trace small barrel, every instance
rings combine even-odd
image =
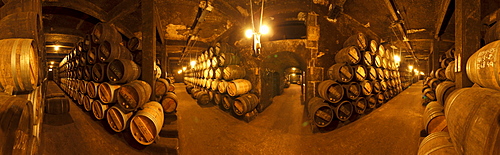
[[[121,109],[116,106],[113,106],[107,110],[106,115],[106,119],[108,123],[112,130],[116,132],[120,132],[126,129],[128,122],[130,118],[133,114],[133,112],[126,113]]]
[[[382,59],[380,55],[379,54],[375,54],[374,57],[373,63],[375,67],[379,68],[382,67]]]
[[[371,81],[371,83],[373,87],[373,91],[374,93],[378,93],[382,91],[382,90],[381,86],[380,81]]]
[[[218,87],[219,83],[220,80],[215,79],[213,80],[212,81],[212,82],[210,90],[212,90],[216,91]]]
[[[115,103],[117,99],[116,100],[116,95],[118,91],[118,89],[122,86],[118,85],[112,85],[106,82],[99,84],[98,92],[98,96],[100,100],[101,100],[103,104],[106,104]]]
[[[376,94],[377,102],[377,106],[379,106],[385,103],[386,101],[386,99],[384,95],[383,96],[383,92],[378,93]]]
[[[20,92],[24,93],[32,91],[37,86],[39,79],[39,72],[40,66],[38,52],[35,41],[32,39],[2,39],[0,42],[0,50],[3,52],[0,52],[0,75],[2,75],[0,78],[0,91],[3,91],[11,89],[9,93],[14,92]]]
[[[335,113],[338,120],[342,121],[346,121],[351,117],[354,110],[354,108],[352,104],[348,101],[343,101],[339,103],[337,107],[336,105],[333,109]]]
[[[368,50],[372,53],[376,53],[378,51],[379,45],[377,41],[375,40],[370,40],[369,45],[370,46]]]
[[[355,46],[359,48],[360,49],[365,50],[369,50],[368,40],[365,34],[361,33],[357,33],[351,36],[344,42],[343,47]]]
[[[359,83],[355,82],[353,82],[346,84],[342,84],[343,89],[344,87],[345,94],[346,95],[344,95],[346,99],[354,100],[359,97],[359,96],[361,92]]]
[[[500,57],[500,53],[497,51],[500,47],[500,41],[494,41],[484,46],[475,53],[469,57],[466,67],[467,75],[471,81],[483,87],[495,89],[500,91],[500,76],[497,75],[500,71],[499,63]]]
[[[90,98],[89,96],[85,95],[82,100],[83,100],[84,109],[87,111],[91,111],[92,109],[92,104],[94,100],[95,99]]]
[[[498,154],[500,151],[500,136],[500,127],[499,123],[500,113],[500,91],[487,88],[464,88],[452,92],[446,101],[444,110],[448,127],[448,129],[459,154]]]
[[[92,69],[93,65],[87,65],[83,67],[82,66],[83,72],[83,79],[87,81],[93,80],[92,79]]]
[[[361,65],[355,65],[357,66],[353,66],[354,71],[355,73],[354,80],[357,81],[364,81],[366,79],[367,75],[367,70],[365,66]]]
[[[105,116],[107,109],[109,109],[110,106],[102,103],[100,100],[93,100],[92,105],[92,109],[94,116],[97,120],[101,120],[105,118]]]
[[[445,53],[447,58],[454,58],[455,54],[455,48],[453,48],[455,47],[451,48],[447,51]]]
[[[235,100],[234,103],[233,110],[236,115],[241,116],[253,110],[258,105],[260,101],[258,97],[254,94],[244,94],[246,95],[242,95]]]
[[[444,104],[446,100],[450,93],[451,94],[455,89],[455,83],[453,82],[447,81],[443,81],[445,82],[440,83],[437,87],[435,91],[436,96],[437,100],[438,103],[444,106]]]
[[[212,101],[209,94],[208,95],[208,91],[204,90],[200,91],[199,91],[194,94],[195,98],[197,99],[197,103],[201,105],[208,105]]]
[[[308,111],[309,117],[312,121],[312,123],[318,127],[325,127],[329,125],[332,121],[334,117],[334,113],[332,108],[326,103],[324,101],[322,98],[314,97],[309,100],[308,105]]]
[[[95,64],[95,63],[99,62],[98,51],[97,47],[90,47],[90,49],[87,53],[87,62],[90,64]]]
[[[216,69],[215,74],[215,79],[222,79],[224,76],[224,69],[226,68],[222,67],[220,67]]]
[[[358,114],[364,114],[365,111],[367,107],[367,103],[368,105],[366,98],[362,97],[358,97],[357,99],[351,102],[352,103],[354,108],[354,112],[356,112]]]
[[[108,80],[106,73],[107,68],[107,64],[103,63],[96,63],[92,68],[92,79],[96,82],[103,82]]]
[[[93,43],[99,44],[103,42],[104,40],[108,40],[117,42],[121,42],[122,38],[120,33],[112,26],[108,23],[104,23],[100,22],[102,23],[97,23],[94,27],[91,34],[92,34],[92,39]]]
[[[337,103],[342,100],[343,97],[345,92],[344,93],[344,89],[341,84],[338,83],[332,80],[324,80],[326,81],[322,81],[318,86],[318,93],[320,97],[327,101],[331,103]]]
[[[169,81],[163,78],[158,78],[155,83],[155,89],[154,94],[155,92],[155,96],[159,97],[165,95],[168,91],[168,89],[170,85]]]
[[[342,49],[335,55],[335,62],[338,63],[347,63],[351,65],[353,65],[357,64],[361,61],[362,57],[360,50],[356,47],[354,46],[350,46]]]
[[[389,90],[388,89],[388,85],[386,81],[385,80],[381,80],[380,83],[382,92],[383,91]]]
[[[240,95],[245,94],[251,90],[252,88],[252,84],[250,81],[243,79],[237,79],[228,83],[227,87],[227,91],[229,95],[233,96],[237,96]]]
[[[367,106],[372,109],[376,108],[377,104],[377,100],[376,95],[368,95],[370,96],[366,96],[365,98],[367,101]]]
[[[178,104],[178,100],[177,95],[172,92],[167,92],[162,98],[160,102],[163,108],[163,111],[166,113],[171,113],[176,111]]]
[[[211,60],[212,64],[211,62],[211,67],[215,68],[218,67],[219,63],[219,57],[215,56],[214,57],[213,56]]]
[[[424,128],[427,133],[430,134],[435,132],[439,132],[447,130],[446,118],[443,112],[444,108],[442,105],[436,102],[429,102],[426,106],[423,115]]]
[[[223,100],[221,101],[223,101],[221,105],[221,108],[224,110],[229,110],[233,107],[235,100],[234,98],[227,94],[224,94],[223,96]]]
[[[447,79],[446,76],[445,69],[447,68],[440,68],[436,70],[435,75],[436,73],[435,77],[440,80],[442,81]]]
[[[246,76],[246,72],[244,68],[237,65],[230,65],[226,67],[225,66],[223,73],[223,78],[226,80],[230,80],[244,78]]]
[[[418,151],[418,155],[428,155],[432,154],[441,155],[458,155],[452,142],[452,140],[448,132],[438,132],[431,134],[424,138],[420,144],[419,147]]]
[[[434,91],[430,88],[426,88],[423,93],[424,97],[428,98],[429,100],[434,101],[436,100],[436,95]]]
[[[363,65],[370,66],[373,64],[373,56],[371,52],[369,51],[366,51],[362,52],[362,59],[361,61]]]
[[[131,82],[121,86],[121,87],[118,91],[117,98],[118,104],[124,111],[129,112],[134,111],[148,101],[150,97],[152,92],[151,87],[147,82],[138,80],[135,80]]]
[[[366,79],[369,80],[376,80],[378,77],[377,73],[376,68],[375,68],[371,66],[367,66],[366,68],[367,70],[367,74]]]
[[[352,80],[354,76],[354,72],[353,68],[345,63],[339,63],[332,65],[327,71],[329,79],[339,82],[343,83],[347,83],[351,81]]]
[[[379,45],[378,53],[377,53],[382,59],[382,57],[386,57],[386,50],[384,46],[383,45]]]
[[[127,49],[131,51],[135,51],[142,50],[142,42],[139,38],[135,37],[132,37],[127,43]]]
[[[238,56],[234,53],[220,53],[218,60],[219,60],[218,63],[219,61],[219,66],[225,66],[234,65],[238,65],[240,62],[241,61],[239,56]]]
[[[366,96],[371,95],[371,94],[373,90],[372,82],[371,84],[370,81],[364,80],[366,81],[363,81],[359,83],[361,88],[361,95]]]
[[[138,79],[141,73],[141,71],[138,65],[133,62],[134,61],[123,59],[113,59],[107,67],[107,71],[106,71],[108,79],[110,80],[109,83],[114,84],[120,84],[129,82]]]
[[[376,68],[377,73],[378,77],[376,77],[380,80],[384,80],[385,79],[385,75],[383,69],[384,68]]]
[[[445,71],[445,75],[448,80],[455,81],[455,75],[454,71],[455,61],[452,61],[452,63],[451,61]]]
[[[81,93],[86,94],[87,93],[86,88],[86,84],[89,82],[82,80],[78,80],[78,89]]]
[[[216,92],[214,96],[214,104],[219,105],[221,105],[223,101],[224,96],[222,95],[224,94],[218,93]]]
[[[95,82],[91,81],[87,83],[86,87],[88,96],[91,98],[98,98],[98,87],[100,84],[101,83],[97,83]]]
[[[45,101],[45,112],[51,114],[63,114],[68,113],[70,109],[69,101],[66,97],[62,96],[64,97],[59,97],[47,98]],[[1,96],[4,97],[6,96]],[[5,104],[4,102],[3,104]]]
[[[151,145],[159,135],[159,131],[160,132],[163,125],[164,119],[164,115],[162,106],[158,102],[154,101],[149,102],[144,104],[142,110],[138,111],[136,115],[131,119],[130,124],[130,130],[133,136],[136,141],[143,145]]]

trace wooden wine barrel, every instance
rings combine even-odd
[[[384,77],[386,80],[391,79],[391,74],[389,73],[391,73],[389,69],[383,69],[384,75]]]
[[[436,95],[434,91],[430,88],[426,88],[424,91],[424,97],[428,98],[429,100],[434,101],[436,100]]]
[[[243,79],[237,79],[228,83],[227,87],[227,91],[230,96],[236,96],[245,94],[251,90],[252,88],[252,84],[250,81]]]
[[[442,61],[441,62],[441,68],[446,68],[449,64],[450,63],[455,60],[453,59],[455,58],[447,58]]]
[[[341,84],[338,83],[332,80],[324,80],[326,81],[322,81],[318,86],[318,90],[317,90],[320,97],[327,101],[331,103],[337,103],[342,100],[343,97],[345,92],[344,89]]]
[[[0,59],[0,91],[7,91],[17,93],[27,93],[33,90],[37,86],[39,79],[39,70],[40,66],[39,62],[38,51],[34,49],[36,49],[36,44],[33,39],[2,39],[0,42]]]
[[[101,102],[102,100],[102,104],[106,104],[115,103],[117,99],[116,95],[118,91],[118,89],[122,86],[118,85],[112,85],[106,82],[102,83],[98,86],[98,96],[100,100]]]
[[[372,95],[371,94],[373,90],[372,82],[371,84],[370,81],[364,80],[366,81],[363,81],[359,83],[361,88],[361,95],[366,96]]]
[[[371,81],[373,87],[373,91],[374,93],[378,93],[382,91],[382,90],[381,86],[380,81]]]
[[[219,57],[215,56],[213,58],[212,56],[211,63],[212,61],[211,66],[211,67],[215,68],[219,66]]]
[[[329,79],[339,82],[343,83],[347,83],[351,81],[354,77],[354,72],[353,68],[345,63],[339,63],[332,65],[327,71]]]
[[[151,87],[147,82],[139,80],[135,80],[126,84],[121,86],[121,87],[118,91],[117,98],[118,104],[125,112],[129,112],[137,110],[140,107],[148,101],[150,97],[152,92]]]
[[[78,80],[78,88],[79,92],[84,93],[82,94],[86,94],[87,90],[86,92],[86,84],[89,82],[82,80]]]
[[[438,103],[444,106],[445,101],[446,101],[448,96],[455,90],[455,83],[453,82],[447,81],[443,81],[445,82],[440,83],[437,87],[435,91],[437,100]]]
[[[131,51],[135,51],[142,50],[142,42],[139,38],[135,37],[132,37],[127,43],[127,49]]]
[[[197,99],[197,103],[201,105],[207,105],[212,102],[211,101],[210,97],[208,93],[208,91],[204,90],[200,91],[199,91],[194,94],[195,98]]]
[[[84,107],[85,110],[87,111],[91,111],[92,109],[92,105],[93,101],[95,100],[86,95],[84,95],[84,97],[82,99]]]
[[[83,67],[83,79],[87,81],[93,80],[92,79],[92,69],[93,65],[87,65]]]
[[[432,78],[436,78],[435,75],[434,70],[432,70],[429,74],[430,77]]]
[[[386,81],[385,80],[381,80],[380,82],[381,90],[384,91],[388,90],[388,86]]]
[[[91,48],[93,44],[92,39],[92,35],[90,34],[86,34],[84,38],[83,38],[84,40],[82,42],[82,46],[83,50],[88,52]]]
[[[351,116],[354,110],[354,108],[352,104],[348,101],[345,101],[345,100],[341,102],[336,105],[338,106],[332,107],[338,120],[343,121],[347,121]]]
[[[355,46],[359,48],[360,49],[365,50],[369,50],[369,45],[368,40],[365,34],[361,33],[358,33],[351,36],[344,42],[343,47]]]
[[[367,106],[372,109],[376,108],[377,104],[377,100],[376,95],[370,95],[365,97],[367,101]]]
[[[135,51],[133,54],[133,60],[136,64],[141,65],[142,65],[142,51]]]
[[[447,79],[446,76],[445,72],[445,68],[440,68],[436,70],[435,75],[436,73],[435,77],[440,80],[442,81]]]
[[[469,58],[467,62],[467,75],[471,81],[483,87],[495,89],[500,91],[500,77],[497,75],[500,71],[499,67],[498,60],[500,60],[500,53],[496,51],[500,48],[500,41],[495,41],[484,46],[471,56]]]
[[[98,86],[101,84],[99,83],[98,83],[91,81],[89,82],[88,82],[86,86],[87,92],[87,93],[89,97],[94,99],[98,97]]]
[[[155,83],[155,96],[159,97],[165,95],[168,91],[170,85],[169,81],[165,80],[167,79],[162,78],[158,78]]]
[[[384,57],[386,57],[386,50],[384,46],[383,45],[379,45],[378,54],[378,56],[379,54],[381,58]]]
[[[451,93],[446,102],[444,111],[447,119],[448,129],[459,154],[498,154],[500,151],[500,140],[500,126],[497,119],[500,117],[500,104],[498,104],[500,100],[500,92],[496,90],[485,88],[462,88]]]
[[[314,97],[309,100],[308,105],[308,113],[309,117],[312,121],[312,123],[318,127],[325,127],[329,125],[332,121],[334,117],[334,113],[332,108],[326,103],[324,101],[322,98]]]
[[[134,61],[123,59],[115,59],[107,66],[107,70],[106,73],[109,80],[109,83],[114,84],[128,83],[129,82],[138,79],[141,73],[141,71],[138,65],[133,62]]]
[[[373,61],[374,67],[380,68],[381,66],[382,68],[382,59],[380,55],[379,54],[375,54],[374,56],[374,60]]]
[[[386,99],[384,95],[383,96],[383,92],[379,92],[381,93],[376,94],[377,102],[377,106],[379,106],[385,103],[386,101]]]
[[[222,110],[229,110],[233,107],[235,100],[234,98],[227,94],[224,94],[223,97],[223,101],[221,107],[222,108],[224,109]]]
[[[227,43],[221,43],[217,42],[214,48],[214,53],[218,54],[219,55],[223,53],[235,53],[236,51],[235,47],[234,47]]]
[[[206,82],[205,87],[205,88],[209,90],[212,86],[211,85],[213,81],[212,79],[208,79],[204,82]]]
[[[97,23],[94,27],[91,34],[92,34],[92,39],[93,43],[100,44],[104,41],[106,40],[116,42],[121,42],[122,40],[121,34],[112,26],[108,23],[104,23],[100,22],[102,23]]]
[[[94,116],[97,120],[101,120],[105,118],[105,116],[107,109],[109,109],[110,106],[102,103],[100,100],[93,100],[92,104],[91,102],[92,108],[92,109]]]
[[[383,68],[376,68],[377,73],[378,77],[376,77],[380,80],[384,80],[385,79],[385,75],[383,71]]]
[[[241,116],[253,110],[260,102],[259,98],[254,94],[244,94],[237,98],[236,99],[234,102],[233,110],[236,115]]]
[[[103,82],[108,80],[106,73],[107,68],[107,64],[103,63],[96,63],[92,68],[92,79],[96,82]]]
[[[448,80],[455,81],[455,72],[454,74],[455,61],[452,61],[452,63],[451,61],[445,71],[445,75]]]
[[[216,69],[215,75],[215,79],[222,79],[224,76],[224,69],[226,68],[222,67],[220,67]]]
[[[217,91],[217,90],[219,83],[220,80],[215,79],[213,80],[212,81],[212,82],[210,90],[212,90]]]
[[[354,112],[356,112],[358,114],[364,114],[365,110],[367,109],[368,105],[366,98],[362,97],[358,97],[357,99],[351,102],[352,103],[354,108]]]
[[[246,76],[246,72],[244,68],[237,65],[230,65],[225,68],[224,67],[223,74],[223,78],[226,80],[231,80],[244,78]]]
[[[214,104],[219,105],[221,105],[223,101],[224,95],[220,93],[216,92],[214,96]]]
[[[442,82],[436,78],[434,78],[430,80],[428,84],[432,90],[435,90],[439,84],[440,83]]]
[[[378,51],[379,45],[377,41],[375,40],[370,40],[370,42],[369,49],[366,50],[368,50],[372,53],[377,53]]]
[[[376,80],[378,77],[377,73],[376,68],[375,68],[371,66],[367,66],[366,69],[367,67],[367,74],[366,79],[369,80]]]
[[[65,114],[69,112],[70,108],[69,101],[66,97],[62,96],[63,97],[58,97],[46,98],[45,105],[45,112],[51,114]]]
[[[130,124],[130,130],[133,136],[136,141],[143,145],[151,145],[159,135],[159,131],[160,132],[163,125],[164,119],[164,115],[162,106],[158,102],[154,101],[149,102],[144,104],[143,109],[137,112],[137,114],[131,119]]]
[[[35,122],[35,118],[33,114],[33,104],[29,101],[23,98],[8,95],[0,94],[0,154],[28,154],[24,151],[31,149],[26,146],[31,140],[31,135],[34,134],[32,129]],[[51,112],[50,110],[45,112]]]
[[[367,68],[366,70],[365,66],[361,65],[355,65],[357,66],[353,66],[354,71],[355,73],[354,80],[357,81],[364,81],[366,79],[367,75]]]
[[[444,108],[442,105],[436,102],[429,102],[426,107],[423,114],[424,130],[429,134],[431,134],[435,132],[439,132],[447,130],[446,118],[443,112]]]
[[[166,113],[170,113],[175,112],[178,105],[178,100],[177,95],[172,92],[167,92],[162,98],[160,102],[163,108],[163,111]]]
[[[133,114],[133,112],[125,113],[122,109],[117,107],[118,106],[113,106],[107,110],[106,115],[106,119],[108,123],[112,130],[116,132],[120,132],[126,129],[127,127],[128,122],[130,118]]]
[[[224,66],[235,65],[239,65],[241,60],[239,59],[241,58],[234,53],[220,53],[218,60],[219,60],[218,63],[219,61],[219,66]]]
[[[122,59],[131,60],[134,58],[133,57],[129,50],[124,47],[124,46],[114,42],[110,42],[106,40],[99,46],[98,51],[99,60],[102,62],[110,62],[114,60],[115,59]]]
[[[364,51],[366,52],[362,52],[362,54],[363,56],[361,61],[363,65],[370,66],[373,64],[373,56],[371,52],[369,51]]]
[[[361,89],[359,83],[353,82],[346,84],[342,84],[343,89],[344,87],[345,94],[346,95],[344,95],[346,99],[354,100],[359,97],[360,93],[361,93]]]
[[[441,155],[458,155],[448,132],[437,132],[432,134],[431,134],[424,138],[420,144],[419,146],[418,155],[428,155],[432,154]]]
[[[349,46],[342,49],[335,55],[335,62],[338,63],[346,63],[352,65],[358,64],[361,60],[363,56],[362,56],[360,51],[357,47],[353,46]]]

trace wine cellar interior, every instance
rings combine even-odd
[[[481,154],[500,155],[500,35],[500,0],[494,0],[211,0],[0,0],[0,122],[0,155],[105,154],[375,154],[379,155],[423,154]]]

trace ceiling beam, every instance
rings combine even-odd
[[[140,5],[140,1],[138,0],[124,0],[121,2],[108,12],[107,17],[109,23],[115,23],[117,20],[118,19],[130,14],[134,12],[138,9]]]
[[[451,20],[451,15],[452,17],[455,8],[454,4],[454,0],[442,0],[441,6],[439,10],[438,11],[438,17],[436,22],[435,29],[434,38],[438,39],[445,31],[450,20]]]
[[[396,23],[396,25],[395,25],[400,33],[402,34],[403,40],[406,46],[406,48],[412,52],[413,52],[413,49],[409,41],[405,41],[408,40],[406,30],[404,27],[402,20],[398,12],[394,2],[393,0],[384,0],[385,3],[390,13],[394,23]],[[413,53],[414,58],[417,60],[419,59]]]
[[[432,39],[411,39],[408,41],[415,42],[431,42],[434,40]],[[456,41],[450,40],[440,40],[442,42],[446,42],[453,43]]]

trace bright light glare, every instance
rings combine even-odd
[[[291,76],[296,76],[296,74],[294,73],[292,73]]]
[[[54,69],[50,69],[47,71],[52,71]]]
[[[268,34],[270,32],[270,28],[266,25],[262,25],[260,28],[260,33],[263,34]]]
[[[412,70],[414,71],[417,76],[419,73],[420,72],[416,69]]]
[[[413,71],[413,66],[411,64],[409,67],[410,72],[412,69]]]
[[[245,36],[248,38],[251,38],[253,35],[253,31],[251,29],[247,29],[245,32]]]
[[[420,75],[425,75],[424,72],[420,72]]]
[[[55,45],[54,48],[55,51],[59,51],[60,47],[59,45]]]
[[[180,74],[184,71],[180,70],[177,70],[179,71],[176,73]]]
[[[53,68],[53,65],[48,66],[51,68]]]
[[[190,64],[193,69],[194,67],[197,63],[196,61],[195,61],[191,61]]]
[[[53,64],[56,62],[52,61],[49,63],[53,65]]]
[[[295,71],[297,69],[295,67],[291,68],[291,69]]]
[[[401,59],[398,55],[394,55],[394,60],[397,64],[398,63],[402,60]]]
[[[183,72],[184,71],[187,70],[187,67],[182,67]]]

